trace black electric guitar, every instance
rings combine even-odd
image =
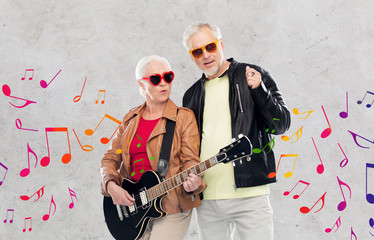
[[[150,219],[159,218],[167,214],[162,207],[161,200],[168,192],[182,184],[187,178],[189,173],[200,174],[219,163],[227,163],[236,160],[242,161],[244,157],[248,162],[252,153],[252,146],[249,140],[246,136],[239,136],[240,138],[220,150],[218,154],[180,173],[161,182],[157,174],[153,171],[146,171],[141,177],[137,183],[124,178],[122,186],[135,200],[134,205],[129,207],[124,205],[114,205],[111,197],[104,197],[103,204],[105,220],[109,230],[113,237],[118,240],[135,240],[140,238],[144,233]]]

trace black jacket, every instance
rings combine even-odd
[[[244,63],[240,63],[231,58],[227,60],[231,63],[229,69],[223,74],[228,74],[229,84],[229,101],[231,117],[231,121],[232,137],[236,137],[240,134],[246,135],[250,140],[254,148],[263,150],[259,153],[253,153],[251,157],[251,161],[237,161],[234,165],[234,174],[236,187],[248,187],[261,185],[276,182],[276,178],[269,178],[268,174],[276,171],[274,154],[272,150],[274,146],[270,133],[275,134],[282,134],[290,127],[290,113],[275,82],[267,72],[258,66]],[[204,105],[205,95],[204,82],[206,79],[205,74],[185,92],[183,99],[183,106],[189,108],[194,111],[196,117],[201,139]],[[249,88],[245,77],[246,66],[253,68],[261,73],[262,81],[261,85],[255,89]]]

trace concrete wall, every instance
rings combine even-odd
[[[307,117],[307,113],[297,115],[292,113],[292,125],[286,135],[290,137],[303,126],[299,140],[295,134],[288,142],[276,135],[275,158],[279,161],[278,182],[271,185],[271,200],[274,211],[275,239],[355,239],[352,232],[360,239],[373,239],[374,230],[369,224],[370,218],[374,218],[374,207],[366,198],[367,193],[374,193],[374,168],[367,167],[367,163],[373,164],[373,127],[374,107],[366,107],[374,98],[369,92],[361,104],[357,104],[367,91],[373,92],[374,39],[374,3],[368,0],[356,1],[341,0],[285,1],[260,0],[172,1],[82,1],[0,0],[0,83],[4,91],[0,95],[0,127],[1,131],[0,158],[0,234],[2,239],[111,239],[104,222],[100,189],[100,159],[109,146],[100,142],[101,137],[110,137],[118,125],[106,117],[92,137],[85,134],[85,129],[94,129],[106,113],[120,120],[129,109],[142,103],[143,99],[139,94],[134,74],[135,65],[141,57],[151,54],[165,56],[171,63],[176,75],[171,97],[179,106],[184,92],[201,74],[182,46],[182,33],[189,24],[198,21],[209,21],[221,27],[226,57],[234,57],[240,61],[257,64],[269,71],[277,82],[291,111],[296,108],[301,112],[314,111]],[[48,155],[45,128],[67,128],[71,152],[71,161],[65,164],[60,160],[69,150],[66,132],[49,132],[50,163],[47,167],[44,157]],[[194,218],[185,240],[198,239],[197,226]],[[283,193],[292,189],[300,179],[310,184],[297,200],[292,196],[301,192],[306,185],[301,183],[286,197]],[[28,201],[20,200],[22,195],[30,196],[42,188],[45,194],[38,200],[36,195]],[[300,208],[304,206],[311,208],[325,192],[325,202],[319,201],[308,214],[301,213]],[[321,134],[328,126],[324,110],[333,130],[327,138],[321,138]],[[30,158],[30,173],[23,178],[19,173],[28,166],[28,151]],[[315,145],[324,165],[324,172],[320,174],[316,170],[320,162]],[[337,208],[344,196],[348,204],[341,212]],[[91,145],[93,151],[83,151],[78,142],[77,136],[82,145]],[[296,165],[294,158],[281,157],[282,154],[298,154]],[[29,80],[31,70],[22,81],[26,69],[34,69],[33,79]],[[74,97],[80,94],[87,77],[81,100],[74,102]],[[343,118],[338,115],[348,107],[348,118]],[[39,81],[44,80],[48,83],[53,80],[47,87],[42,89]],[[293,175],[287,178],[283,175],[294,167]],[[359,135],[356,143],[348,130]],[[50,216],[46,222],[42,218],[50,210]],[[104,94],[99,90],[105,90],[105,102],[101,103]],[[329,234],[324,231],[328,228],[334,228]],[[22,108],[16,108],[26,103],[31,103]],[[14,98],[10,96],[26,99],[32,102]],[[74,207],[68,208],[73,199]],[[101,98],[96,105],[99,93]]]

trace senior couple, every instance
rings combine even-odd
[[[268,129],[275,118],[280,120],[272,134],[282,134],[290,127],[290,113],[275,82],[268,72],[256,65],[238,62],[232,58],[224,59],[224,44],[220,30],[217,26],[205,23],[195,23],[188,27],[183,34],[183,43],[192,60],[203,73],[201,78],[194,83],[185,93],[183,99],[183,107],[177,107],[170,98],[171,86],[175,76],[169,63],[165,58],[154,55],[142,58],[137,64],[135,73],[140,92],[145,99],[144,104],[129,111],[125,116],[116,138],[111,142],[111,147],[104,155],[101,161],[102,189],[103,194],[112,198],[114,204],[132,206],[135,200],[120,184],[124,177],[136,182],[146,170],[152,170],[157,172],[159,157],[167,120],[176,122],[170,153],[169,164],[165,180],[213,156],[233,138],[242,133],[248,137],[254,148],[264,149],[260,153],[252,154],[251,160],[233,164],[220,164],[208,170],[201,176],[190,173],[186,181],[162,199],[162,206],[167,215],[150,221],[140,239],[163,240],[172,240],[183,239],[188,229],[193,208],[197,207],[197,220],[200,239],[209,240],[232,239],[235,231],[240,240],[251,239],[259,239],[268,240],[273,239],[273,212],[268,196],[270,194],[268,184],[276,181],[275,177],[269,179],[268,174],[275,171],[275,160],[273,151],[266,148],[271,139]],[[123,149],[128,144],[128,150],[118,154],[116,149]]]

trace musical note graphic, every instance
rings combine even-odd
[[[19,108],[23,108],[30,104],[35,103],[36,103],[36,102],[29,100],[25,99],[12,96],[11,95],[11,91],[8,85],[4,84],[2,87],[3,94],[8,97],[10,97],[16,99],[22,100],[26,102],[25,104],[21,106],[17,106],[13,104],[10,101],[9,104],[10,104],[14,107]]]
[[[330,233],[335,226],[337,226],[337,230],[336,228],[335,233],[339,228],[341,225],[340,215],[338,219],[336,222],[333,226],[332,228],[326,228],[325,231],[326,233]]]
[[[345,159],[343,159],[340,163],[340,167],[345,167],[347,165],[348,161],[348,159],[342,148],[338,142],[338,144],[342,152],[345,157]]]
[[[339,116],[342,118],[347,118],[348,116],[348,92],[346,92],[346,111],[344,111],[340,112]]]
[[[43,221],[47,221],[49,218],[50,217],[52,204],[54,205],[54,211],[52,215],[54,215],[54,214],[56,210],[56,205],[53,199],[53,195],[52,194],[51,199],[49,211],[49,213],[44,215],[43,218],[42,216]]]
[[[304,189],[301,193],[297,195],[297,194],[293,196],[293,199],[298,199],[300,197],[310,184],[311,183],[306,182],[302,180],[299,180],[296,184],[290,191],[286,191],[284,192],[284,196],[288,196],[299,183],[305,184],[305,188]]]
[[[30,217],[26,217],[28,218],[25,218],[24,222],[25,224],[25,228],[24,226],[23,232],[26,232],[26,220],[30,220],[30,226],[29,231],[32,231],[32,218]]]
[[[273,118],[271,123],[270,124],[269,128],[266,129],[265,132],[269,132],[271,126],[274,125],[273,122],[276,122],[275,127],[274,126],[272,131],[271,129],[271,133],[274,133],[280,121],[281,120],[277,118]]]
[[[313,137],[312,136],[312,140],[316,150],[321,163],[318,165],[316,169],[318,174],[322,174],[324,171],[324,166],[318,150],[314,141]]]
[[[32,202],[34,202],[38,201],[44,194],[44,187],[46,186],[44,186],[36,192],[31,196],[30,197],[26,195],[24,195],[20,196],[21,200],[27,201],[37,194],[37,199]]]
[[[302,136],[302,132],[303,126],[298,130],[290,137],[289,137],[285,135],[281,136],[281,139],[284,141],[289,141],[292,137],[296,135],[297,137],[296,141],[292,142],[294,143],[298,141],[301,137]]]
[[[71,160],[71,152],[69,136],[68,132],[68,128],[64,127],[59,127],[57,128],[45,128],[46,138],[47,148],[48,152],[48,156],[43,157],[40,162],[43,167],[45,167],[49,165],[50,161],[50,152],[48,138],[48,133],[51,132],[66,132],[67,136],[67,141],[69,149],[69,153],[64,154],[61,160],[65,164],[69,163]]]
[[[325,202],[325,196],[327,192],[325,192],[317,201],[311,208],[309,208],[305,206],[300,208],[300,212],[305,214],[310,212],[320,200],[322,201],[322,205],[320,209],[313,213],[316,213],[320,211],[324,206]]]
[[[269,146],[269,150],[265,153],[267,154],[274,148],[275,144],[275,137],[273,137],[269,142],[267,145],[265,145],[263,149],[255,148],[253,149],[253,153],[259,153],[263,151],[267,146]]]
[[[148,158],[151,160],[157,159],[155,158],[158,157],[160,155],[161,151],[161,149],[159,153],[158,153],[156,157],[152,157]]]
[[[69,207],[71,210],[74,206],[73,196],[76,200],[77,202],[78,200],[78,199],[75,192],[68,187],[69,193],[72,201],[69,205]]]
[[[5,169],[4,177],[3,178],[0,182],[0,187],[2,185],[5,179],[8,169],[7,167],[0,162],[0,166]]]
[[[367,91],[364,95],[363,99],[362,100],[358,100],[357,103],[357,104],[361,105],[359,104],[363,104],[362,103],[365,98],[367,94],[373,95],[374,97],[374,93],[369,91]],[[374,100],[370,103],[372,104],[367,104],[366,107],[369,108],[373,105],[374,101]]]
[[[41,80],[40,82],[40,86],[45,89],[46,88],[50,85],[50,84],[56,77],[61,71],[61,68],[58,73],[53,77],[51,81],[47,84],[45,80]]]
[[[36,131],[37,131],[39,130],[31,129],[22,128],[22,123],[20,119],[16,119],[15,123],[17,128],[21,130]]]
[[[127,138],[125,147],[123,149],[129,148],[130,147],[129,138]],[[117,149],[116,152],[118,154],[120,154],[124,151],[121,149]],[[128,152],[128,149],[127,150]]]
[[[135,167],[136,169],[135,164],[138,162],[142,162],[142,168],[139,172],[141,175],[144,171],[144,163],[143,159],[137,159],[139,160],[135,160],[133,163],[133,171],[131,172],[131,176],[134,176],[135,174]]]
[[[369,220],[369,224],[374,230],[374,219],[372,218],[370,218]],[[374,233],[373,235],[370,231],[369,233],[373,236],[374,236]],[[356,237],[356,239],[357,239],[357,238]]]
[[[99,90],[98,93],[98,98],[95,102],[95,104],[98,104],[99,102],[100,97],[100,93],[103,93],[103,98],[104,98],[101,102],[101,104],[104,104],[105,102],[105,98],[106,90]]]
[[[36,160],[34,169],[35,168],[36,168],[38,160],[36,153],[29,147],[29,143],[27,143],[27,147],[28,161],[28,167],[23,169],[22,171],[21,169],[20,175],[21,177],[25,177],[29,175],[30,171],[30,153],[34,155],[34,156]]]
[[[83,147],[74,129],[73,130],[73,131],[77,139],[80,146],[83,151],[92,151],[93,149],[93,147],[89,145],[83,145]]]
[[[138,138],[139,144],[138,142],[137,147],[141,147],[141,143],[143,140],[141,136],[137,134],[136,135],[137,140]]]
[[[353,240],[352,236],[356,237],[355,238],[355,240],[357,240],[357,237],[353,230],[352,226],[351,229],[351,240]]]
[[[7,209],[5,221],[4,219],[4,223],[6,223],[8,219],[8,213],[11,212],[12,214],[12,219],[9,220],[9,223],[13,223],[14,215],[14,209]]]
[[[295,115],[299,115],[307,113],[307,116],[303,118],[299,118],[301,119],[305,119],[309,117],[309,116],[314,110],[304,112],[300,113],[299,114],[299,110],[297,108],[293,108],[293,112]]]
[[[338,207],[337,207],[339,211],[343,211],[346,207],[347,206],[347,202],[342,189],[342,185],[346,186],[349,189],[350,197],[351,200],[351,190],[349,186],[345,183],[338,178],[340,177],[337,177],[340,189],[342,193],[344,201],[343,199],[343,201],[339,203]]]
[[[291,177],[294,171],[296,163],[298,156],[298,154],[281,154],[279,159],[277,167],[276,172],[272,172],[268,174],[269,179],[270,178],[274,178],[276,175],[278,171],[279,166],[282,158],[285,157],[295,157],[295,160],[292,171],[290,172],[286,172],[284,176],[287,178]]]
[[[374,168],[374,164],[370,163],[366,163],[366,197],[367,201],[371,204],[374,204],[374,195],[372,193],[368,193],[368,168]]]
[[[26,76],[27,72],[31,72],[32,74],[32,76],[28,79],[31,80],[32,80],[34,75],[34,69],[26,69],[25,72],[24,77],[21,78],[21,80],[25,80],[26,78]]]
[[[361,147],[362,148],[368,148],[370,147],[365,147],[359,144],[358,145],[357,138],[358,137],[367,141],[373,144],[374,144],[374,141],[371,141],[357,134],[352,132],[349,130],[348,131],[352,136],[357,146]]]
[[[84,89],[87,78],[87,76],[84,81],[84,82],[80,95],[75,96],[73,100],[73,102],[78,102],[81,98],[83,92],[83,88]]]
[[[112,136],[109,139],[105,137],[101,138],[100,142],[104,144],[110,143],[109,142],[115,134],[118,129],[120,126],[122,122],[107,114],[105,114],[105,115],[101,120],[94,130],[90,129],[86,129],[85,132],[85,134],[89,136],[93,135],[93,134],[97,129],[100,125],[104,119],[105,118],[107,118],[119,124],[117,128],[114,132]]]
[[[328,119],[324,109],[322,105],[321,106],[326,119],[329,126],[329,127],[324,130],[321,134],[321,138],[325,138],[329,136],[331,134],[332,130],[331,125]]]

